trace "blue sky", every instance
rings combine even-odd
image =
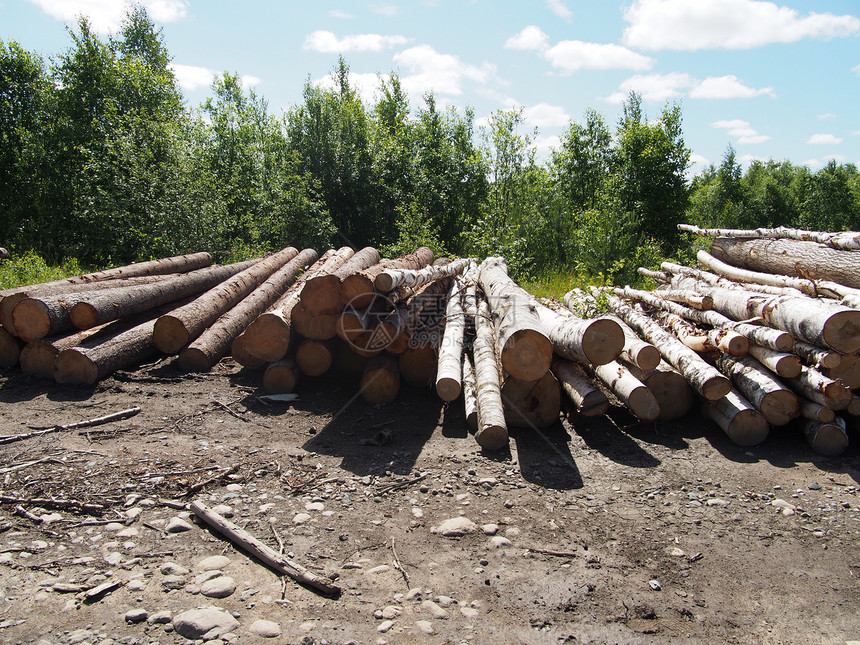
[[[188,104],[196,106],[206,97],[213,74],[224,70],[237,73],[267,101],[273,114],[300,102],[304,82],[324,83],[341,53],[350,65],[354,83],[371,102],[378,75],[396,71],[409,92],[413,111],[422,105],[421,94],[432,89],[440,106],[473,107],[479,125],[495,110],[522,106],[529,130],[537,126],[539,156],[545,158],[570,121],[583,121],[587,108],[599,110],[613,128],[619,117],[620,103],[631,88],[642,93],[648,115],[654,118],[668,101],[682,104],[685,140],[693,152],[693,173],[708,163],[718,164],[730,143],[741,161],[772,158],[819,168],[830,159],[860,165],[860,2],[856,0],[777,1],[743,0],[622,0],[618,3],[589,0],[433,0],[406,2],[286,2],[204,0],[143,0],[153,20],[160,26]],[[0,37],[50,58],[71,46],[66,27],[79,14],[88,15],[97,31],[105,35],[116,29],[123,16],[123,2],[110,0],[0,0]]]

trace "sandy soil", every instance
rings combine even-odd
[[[0,424],[4,435],[96,417],[134,406],[143,408],[136,417],[83,431],[60,431],[1,446],[2,500],[0,507],[0,641],[12,643],[189,643],[175,631],[173,619],[192,608],[215,606],[233,614],[239,625],[209,643],[787,643],[841,643],[860,639],[860,453],[855,446],[837,460],[815,456],[792,427],[778,430],[762,447],[734,447],[713,424],[694,414],[676,423],[640,424],[620,409],[597,421],[571,417],[544,432],[513,431],[509,452],[485,455],[465,430],[460,403],[444,406],[431,392],[404,388],[396,402],[376,409],[357,399],[355,383],[322,379],[302,383],[296,403],[265,405],[257,399],[259,373],[242,370],[229,358],[205,375],[183,375],[168,361],[115,375],[92,388],[71,388],[25,378],[13,370],[0,378]],[[339,598],[328,597],[284,579],[200,524],[181,507],[193,499],[229,507],[232,520],[269,545],[343,588]],[[200,560],[213,555],[227,555],[220,578],[231,577],[236,589],[224,598],[210,597]],[[435,531],[444,521],[462,516],[472,521],[472,532],[449,538]],[[69,500],[103,506],[88,513],[62,505]],[[189,529],[174,534],[164,529],[178,517]],[[63,500],[58,504],[15,502],[15,498]],[[255,634],[264,626],[281,635],[271,639]],[[105,584],[104,593],[88,600],[87,590]]]

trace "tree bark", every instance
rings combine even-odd
[[[317,259],[318,255],[314,249],[305,249],[278,269],[248,295],[221,316],[195,340],[187,347],[181,350],[179,356],[179,365],[184,369],[191,371],[208,371],[229,351],[232,341],[241,333],[287,289],[296,279],[300,272]]]
[[[300,378],[300,371],[292,359],[285,359],[283,360],[274,362],[268,365],[263,374],[263,388],[269,394],[283,394],[293,392]]]
[[[751,344],[747,338],[734,331],[720,328],[703,331],[681,317],[666,311],[656,313],[656,319],[666,327],[670,328],[675,335],[683,344],[697,352],[706,353],[711,352],[724,352],[733,356],[742,356],[749,353]]]
[[[154,329],[154,341],[157,348],[165,354],[175,354],[194,340],[219,317],[228,311],[246,297],[272,274],[298,254],[296,248],[288,247],[240,272],[211,289],[183,307],[174,310],[156,321]]]
[[[412,253],[389,260],[384,260],[359,272],[346,277],[341,287],[341,299],[344,306],[350,304],[357,308],[368,307],[376,294],[375,282],[381,273],[386,270],[419,270],[431,264],[434,258],[433,251],[427,247],[420,247]]]
[[[305,339],[298,347],[295,356],[295,363],[302,374],[311,377],[316,377],[325,374],[332,366],[337,343],[334,340],[324,341]]]
[[[765,240],[722,238],[714,238],[710,253],[718,259],[735,266],[757,271],[801,277],[817,280],[822,279],[830,280],[851,288],[860,289],[860,255],[850,251],[834,249],[812,242],[789,240]]]
[[[99,333],[108,327],[101,326],[96,328],[69,333],[58,337],[41,339],[27,343],[21,351],[20,360],[22,374],[29,376],[43,378],[53,378],[56,359],[61,351],[75,347],[87,339]]]
[[[578,364],[572,361],[556,358],[553,363],[552,370],[559,382],[561,387],[572,403],[576,412],[587,417],[601,416],[609,410],[609,401],[605,394],[593,381]]]
[[[842,362],[842,354],[834,351],[821,348],[802,341],[796,341],[792,350],[794,354],[801,358],[807,366],[825,369],[829,369],[838,368]],[[850,387],[855,387],[845,383]]]
[[[860,233],[854,232],[821,232],[783,227],[772,228],[740,229],[704,228],[685,224],[678,224],[679,230],[700,236],[753,239],[751,238],[782,239],[813,242],[837,249],[852,251],[860,249]]]
[[[836,417],[835,412],[826,406],[816,403],[805,398],[799,397],[801,417],[821,423],[831,423]]]
[[[368,360],[360,384],[360,392],[362,399],[371,404],[384,404],[394,401],[399,391],[400,385],[400,373],[396,359],[385,353]]]
[[[795,378],[801,374],[802,363],[797,355],[787,353],[777,352],[768,348],[752,345],[750,348],[750,354],[769,370],[774,373],[784,378]]]
[[[650,390],[657,401],[660,411],[657,420],[664,421],[673,420],[683,417],[688,414],[693,405],[693,392],[687,380],[675,369],[662,360],[654,369],[644,370],[630,363],[626,365],[630,372]]]
[[[681,373],[691,384],[695,390],[711,401],[718,399],[726,395],[731,388],[729,380],[668,332],[662,329],[655,321],[636,311],[616,296],[609,296],[609,304],[611,309],[633,328],[638,331],[659,350],[664,359]]]
[[[550,426],[558,420],[561,409],[561,390],[558,381],[550,370],[540,380],[528,382],[511,377],[506,378],[501,390],[506,424],[510,426],[533,428],[542,428]]]
[[[22,342],[4,329],[0,327],[0,369],[10,369],[16,366],[19,362],[22,351]]]
[[[604,317],[586,320],[571,313],[566,316],[536,302],[534,306],[545,334],[551,342],[554,353],[567,359],[595,365],[606,364],[616,359],[625,348],[625,335],[620,325],[610,318]]]
[[[824,406],[836,411],[846,409],[850,404],[853,396],[850,390],[841,385],[840,381],[835,381],[812,369],[804,366],[800,376],[794,379],[785,379],[784,383],[799,396],[806,399]],[[840,386],[834,388],[834,383]],[[826,389],[830,396],[825,393]]]
[[[633,375],[627,367],[616,361],[593,368],[595,376],[608,387],[617,398],[639,419],[643,421],[652,421],[658,418],[660,411],[659,405],[653,393],[640,381]]]
[[[438,354],[438,360],[436,372],[436,393],[442,400],[450,402],[458,398],[461,391],[463,342],[465,329],[465,316],[462,304],[462,298],[465,287],[464,282],[454,279],[451,284],[447,297],[444,331]]]
[[[732,389],[727,395],[719,399],[707,402],[703,408],[703,413],[718,425],[734,443],[740,446],[753,446],[761,444],[767,437],[769,430],[768,424],[763,415],[759,412],[736,390]]]
[[[803,426],[804,435],[810,447],[818,454],[828,457],[838,457],[848,448],[849,440],[842,418],[837,417],[830,423],[819,423],[808,419]]]
[[[501,365],[504,371],[514,377],[526,381],[536,380],[544,375],[550,368],[553,352],[552,344],[545,334],[541,321],[532,297],[508,277],[506,265],[503,258],[488,258],[481,265],[478,278],[486,296],[496,326],[498,347]]]
[[[473,346],[473,353],[475,365],[476,395],[478,410],[478,427],[475,438],[479,445],[485,450],[498,450],[508,445],[508,435],[501,395],[500,367],[497,360],[495,334],[487,302],[481,299],[478,305],[478,314],[475,319],[476,335]]]
[[[374,284],[376,289],[383,293],[388,293],[399,287],[408,287],[413,289],[446,277],[452,277],[461,273],[475,260],[471,258],[465,258],[444,263],[439,263],[445,258],[440,258],[432,265],[419,270],[401,269],[385,269],[375,277]]]
[[[252,322],[244,333],[247,353],[265,362],[275,362],[285,357],[289,347],[293,315],[300,304],[300,294],[306,282],[321,274],[333,256],[352,250],[344,246],[340,251],[329,249],[265,312]]]
[[[673,274],[669,285],[678,288],[678,280],[691,277],[710,286],[731,289],[738,289],[777,296],[802,297],[806,295],[801,291],[792,287],[778,286],[756,283],[742,283],[733,281],[710,272],[670,262],[665,261],[660,264],[663,270]]]
[[[344,308],[341,296],[342,283],[347,277],[370,267],[378,263],[380,258],[377,250],[372,247],[365,247],[338,264],[342,256],[335,256],[329,260],[331,267],[307,282],[301,294],[301,304],[310,315],[337,314]]]
[[[474,431],[478,426],[478,419],[475,375],[474,370],[467,354],[465,351],[463,355],[462,376],[464,403],[464,411],[467,426]]]
[[[770,425],[781,427],[800,415],[800,405],[797,395],[772,376],[771,372],[752,356],[734,357],[723,354],[717,360],[717,364],[722,371],[731,378],[734,385],[756,409],[760,411]]]

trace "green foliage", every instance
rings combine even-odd
[[[30,249],[25,253],[7,260],[0,260],[0,290],[21,286],[56,280],[84,273],[77,260],[73,258],[66,259],[60,266],[51,266],[40,256]]]

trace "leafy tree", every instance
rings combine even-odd
[[[551,165],[554,179],[568,206],[575,211],[591,209],[595,208],[606,177],[611,171],[613,151],[611,144],[612,137],[601,114],[591,109],[586,112],[586,124],[571,123],[566,131],[562,136],[560,148],[553,153]]]

